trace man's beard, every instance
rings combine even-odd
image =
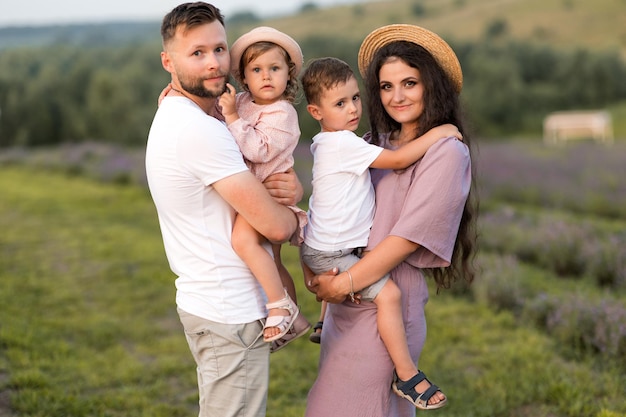
[[[198,97],[207,98],[217,98],[223,94],[226,90],[226,81],[224,81],[222,87],[218,91],[214,90],[210,90],[203,86],[203,79],[197,79],[192,82],[188,82],[181,79],[179,79],[180,84],[183,89],[187,92]]]

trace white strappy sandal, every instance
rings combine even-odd
[[[283,309],[288,311],[289,315],[283,315],[269,316],[266,320],[264,327],[264,329],[274,327],[279,329],[279,333],[268,338],[264,337],[264,342],[271,342],[280,339],[288,333],[300,312],[298,306],[293,301],[285,289],[285,297],[278,301],[266,304],[266,309]]]

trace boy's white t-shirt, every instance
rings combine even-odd
[[[260,286],[246,265],[231,248],[231,236],[236,211],[211,187],[214,182],[248,169],[234,139],[224,124],[218,120],[205,114],[194,102],[182,97],[168,97],[163,100],[155,116],[148,138],[146,153],[146,168],[148,183],[157,211],[166,253],[171,269],[178,277],[175,282],[177,290],[176,300],[178,307],[189,313],[216,322],[229,324],[246,323],[265,317],[265,298]]]
[[[305,243],[312,248],[323,251],[332,251],[366,246],[375,210],[375,195],[368,168],[384,149],[368,143],[349,130],[334,132],[321,132],[314,137],[311,149],[314,158],[313,169],[313,191],[309,201],[309,222],[305,230]]]

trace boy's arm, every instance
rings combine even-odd
[[[423,135],[395,150],[384,149],[378,157],[369,167],[383,169],[404,169],[423,157],[427,150],[435,143],[439,140],[446,137],[455,137],[462,141],[462,136],[457,127],[451,124],[445,124],[431,129]]]
[[[252,227],[273,243],[281,243],[287,241],[297,228],[297,218],[291,209],[276,202],[251,172],[246,170],[222,179],[214,183],[213,186],[223,199],[248,221]]]

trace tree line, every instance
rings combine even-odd
[[[6,49],[0,54],[0,147],[49,145],[90,140],[134,146],[144,145],[157,103],[157,97],[170,78],[160,64],[160,43],[143,41],[125,45],[104,45],[92,47],[81,45],[33,47]],[[487,138],[531,133],[540,134],[542,120],[546,113],[557,110],[603,108],[626,100],[626,65],[617,52],[599,52],[583,49],[564,51],[545,46],[511,41],[501,42],[483,42],[470,43],[449,42],[457,53],[464,73],[464,87],[462,97],[468,120],[475,136]],[[319,36],[300,41],[307,59],[324,56],[334,56],[344,59],[357,71],[358,42]],[[317,133],[318,125],[306,113],[303,97],[297,105],[299,112],[303,141]],[[362,132],[368,128],[365,121],[361,127]]]

